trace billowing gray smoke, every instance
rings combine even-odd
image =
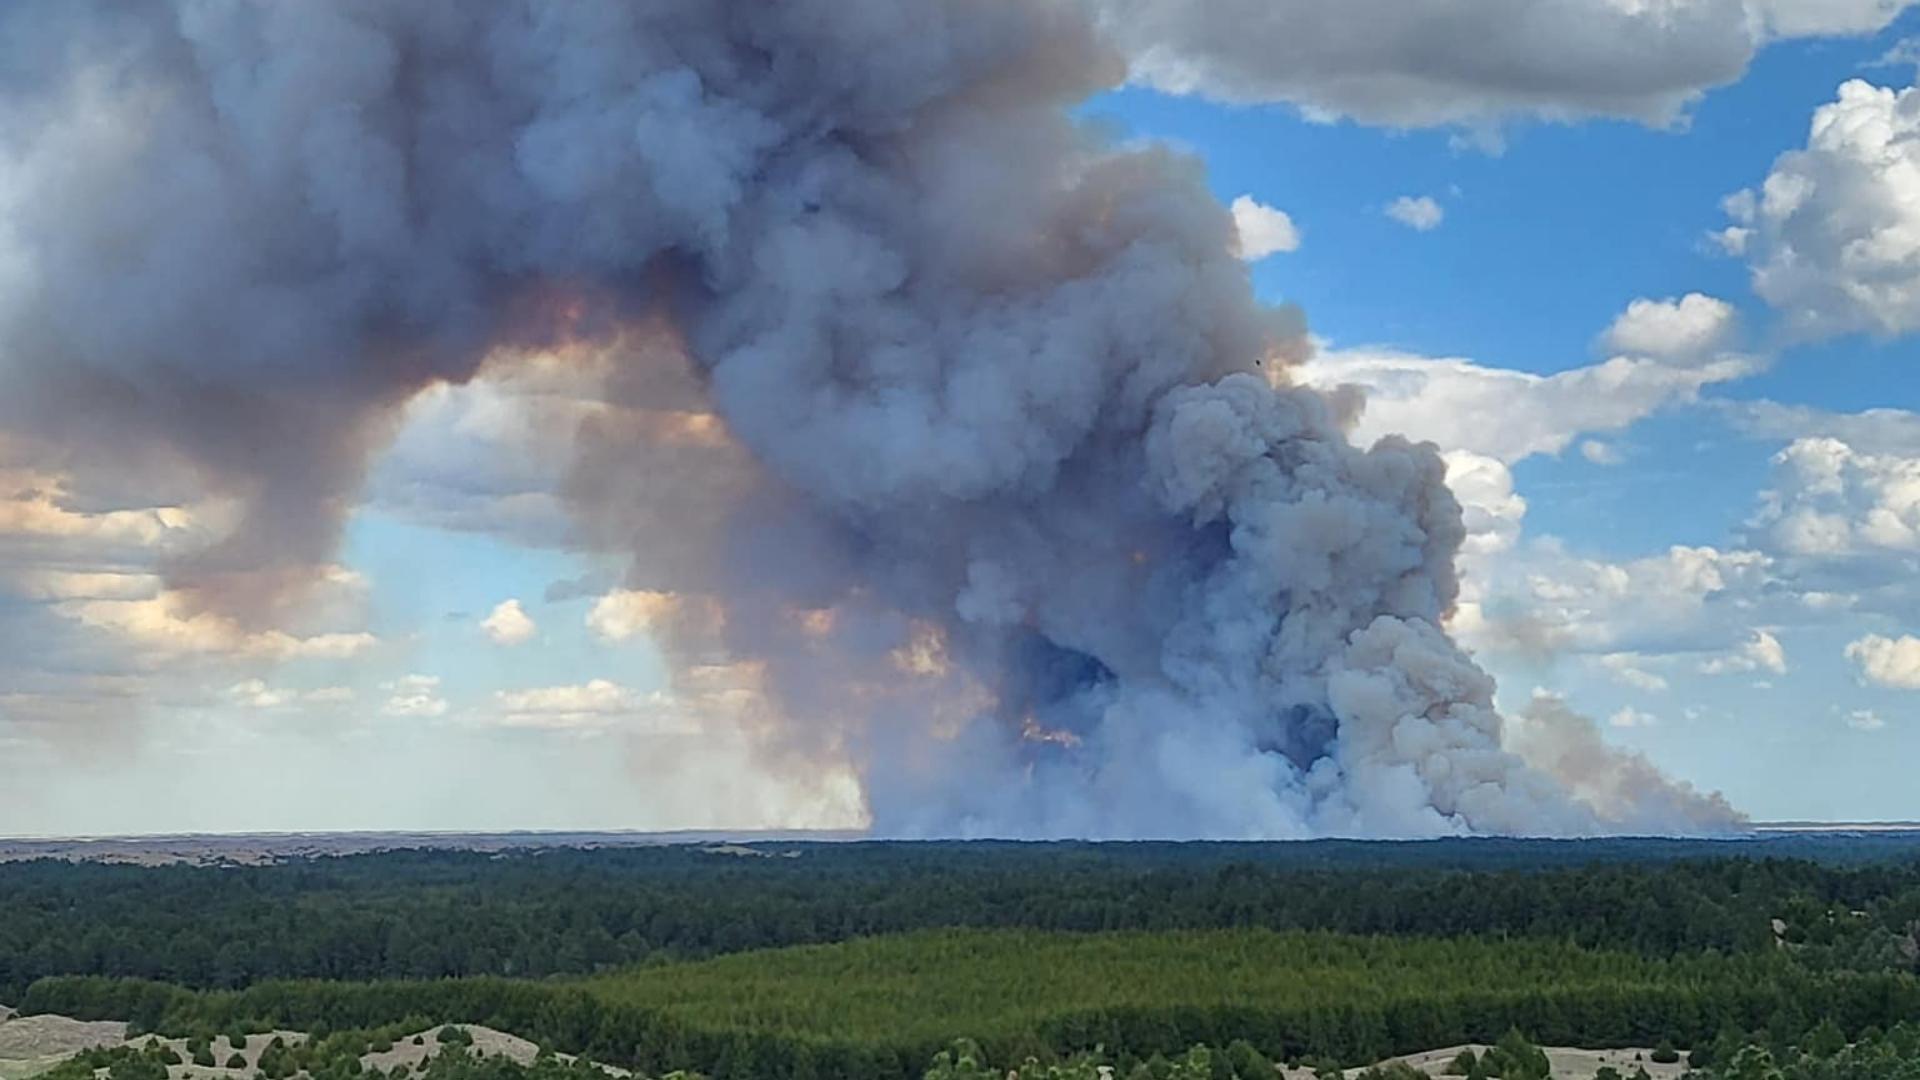
[[[231,538],[174,568],[174,581],[206,606],[267,620],[329,554],[368,461],[412,393],[535,349],[588,348],[613,361],[607,399],[657,422],[590,425],[570,487],[587,538],[632,549],[635,589],[666,590],[649,618],[678,663],[682,691],[739,712],[784,768],[853,762],[879,831],[897,833],[1274,836],[1713,828],[1729,820],[1722,805],[1671,791],[1653,818],[1584,802],[1504,749],[1491,681],[1438,628],[1453,601],[1461,515],[1432,450],[1391,439],[1363,452],[1342,434],[1355,404],[1285,384],[1303,336],[1295,318],[1255,303],[1227,216],[1187,159],[1106,145],[1070,119],[1073,105],[1125,75],[1077,7],[995,0],[787,0],[781,3],[399,0],[288,3],[17,0],[0,12],[0,347],[9,424],[110,460],[175,461],[244,509]]]

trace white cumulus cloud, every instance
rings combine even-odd
[[[1643,298],[1634,300],[1606,331],[1602,341],[1616,355],[1634,355],[1681,363],[1714,357],[1728,345],[1736,323],[1733,306],[1722,300],[1696,292],[1676,299],[1657,300]]]
[[[1629,707],[1624,707],[1608,717],[1609,726],[1621,729],[1650,727],[1657,725],[1658,719],[1654,715]]]
[[[1904,635],[1896,639],[1871,634],[1852,642],[1845,648],[1845,656],[1856,664],[1864,680],[1879,686],[1900,689],[1920,689],[1920,638]]]
[[[1445,212],[1438,202],[1430,196],[1400,196],[1386,205],[1384,212],[1387,216],[1417,231],[1425,232],[1436,228],[1444,222]]]
[[[1259,202],[1247,194],[1233,199],[1230,208],[1236,228],[1240,257],[1250,262],[1260,260],[1277,253],[1293,252],[1299,248],[1301,240],[1299,231],[1292,219],[1286,212]]]
[[[537,631],[537,624],[525,611],[518,599],[508,599],[495,606],[491,612],[479,625],[493,643],[505,646],[521,645],[534,637]]]
[[[1634,653],[1608,653],[1597,658],[1600,666],[1611,678],[1625,686],[1648,692],[1663,692],[1669,689],[1668,679],[1643,668],[1646,658]]]
[[[684,605],[683,599],[675,593],[644,590],[616,590],[598,598],[586,617],[586,624],[591,631],[605,641],[620,642],[647,632],[678,616]]]
[[[1700,673],[1711,675],[1764,671],[1778,675],[1787,674],[1788,666],[1785,649],[1774,635],[1764,630],[1757,630],[1752,637],[1738,649],[1703,661],[1699,666]]]
[[[1864,453],[1835,437],[1798,438],[1773,458],[1773,481],[1753,522],[1758,534],[1777,551],[1796,556],[1837,557],[1873,552],[1902,553],[1920,551],[1920,456]]]
[[[1676,365],[1649,358],[1617,356],[1603,362],[1548,375],[1484,366],[1465,359],[1431,357],[1365,348],[1328,351],[1301,368],[1301,379],[1326,389],[1351,384],[1366,391],[1366,405],[1355,434],[1363,443],[1390,433],[1436,442],[1444,449],[1466,450],[1510,464],[1536,454],[1559,454],[1584,433],[1618,431],[1666,407],[1693,402],[1704,387],[1742,377],[1754,369],[1750,358],[1731,354],[1708,363]]]
[[[1920,88],[1892,89],[1852,79],[1840,87],[1836,99],[1815,111],[1805,147],[1782,155],[1758,188],[1738,193],[1724,203],[1733,221],[1722,245],[1748,259],[1755,292],[1782,312],[1797,333],[1818,337],[1859,330],[1892,336],[1920,329]]]

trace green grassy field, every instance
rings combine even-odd
[[[1627,954],[1589,951],[1555,943],[1392,939],[1251,930],[1076,935],[1012,930],[927,932],[740,954],[589,979],[580,984],[605,1000],[663,1010],[698,1028],[761,1031],[841,1040],[919,1042],[962,1035],[991,1038],[1034,1029],[1054,1018],[1105,1011],[1226,1009],[1289,1013],[1476,995],[1545,994],[1605,988],[1634,993],[1687,981],[1671,965]]]

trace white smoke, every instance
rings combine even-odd
[[[790,768],[850,762],[861,775],[876,830],[900,834],[1276,837],[1717,828],[1733,816],[1671,787],[1657,801],[1585,800],[1504,749],[1490,681],[1439,629],[1454,602],[1462,517],[1434,450],[1392,438],[1361,451],[1343,434],[1357,403],[1287,384],[1305,336],[1296,315],[1255,303],[1229,214],[1208,195],[1196,164],[1162,150],[1116,150],[1074,123],[1071,108],[1125,73],[1078,8],[1002,0],[798,0],[777,4],[344,0],[328,4],[24,2],[0,11],[0,273],[0,359],[11,393],[0,421],[128,455],[175,458],[245,511],[234,535],[172,571],[203,604],[264,618],[328,553],[372,451],[413,393],[537,349],[604,363],[607,412],[585,421],[568,490],[590,542],[632,548],[632,587],[665,596],[648,615],[678,667]]]

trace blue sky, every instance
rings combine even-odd
[[[1245,196],[1291,220],[1298,243],[1249,263],[1261,299],[1303,308],[1317,348],[1300,378],[1319,385],[1358,383],[1374,396],[1356,439],[1403,433],[1439,445],[1472,527],[1452,633],[1501,681],[1500,702],[1524,736],[1533,695],[1556,695],[1673,777],[1725,795],[1756,819],[1920,819],[1909,776],[1920,747],[1920,390],[1920,133],[1913,67],[1876,62],[1920,30],[1920,9],[1880,0],[1700,0],[1752,29],[1711,72],[1646,93],[1611,86],[1606,64],[1542,91],[1427,74],[1403,100],[1380,96],[1336,69],[1294,77],[1245,69],[1246,58],[1195,52],[1163,71],[1135,52],[1135,81],[1084,103],[1080,117],[1118,141],[1164,144],[1198,159],[1222,204]],[[635,583],[617,544],[583,535],[563,506],[578,434],[602,406],[566,372],[534,366],[420,394],[372,465],[328,579],[283,626],[247,627],[170,606],[161,568],[217,533],[224,507],[213,497],[124,506],[1,443],[0,632],[17,635],[19,662],[0,674],[0,834],[347,828],[725,828],[858,825],[865,809],[850,773],[770,773],[756,751],[755,672],[716,663],[679,685],[650,637],[664,621],[698,616],[665,588]],[[1841,129],[1892,132],[1873,146],[1809,134],[1820,109]],[[1432,200],[1420,228],[1388,210],[1400,199]],[[1595,0],[1596,34],[1627,16]],[[1101,0],[1121,17],[1155,0]],[[1732,201],[1741,190],[1801,193]],[[1890,91],[1841,93],[1851,79]]]

